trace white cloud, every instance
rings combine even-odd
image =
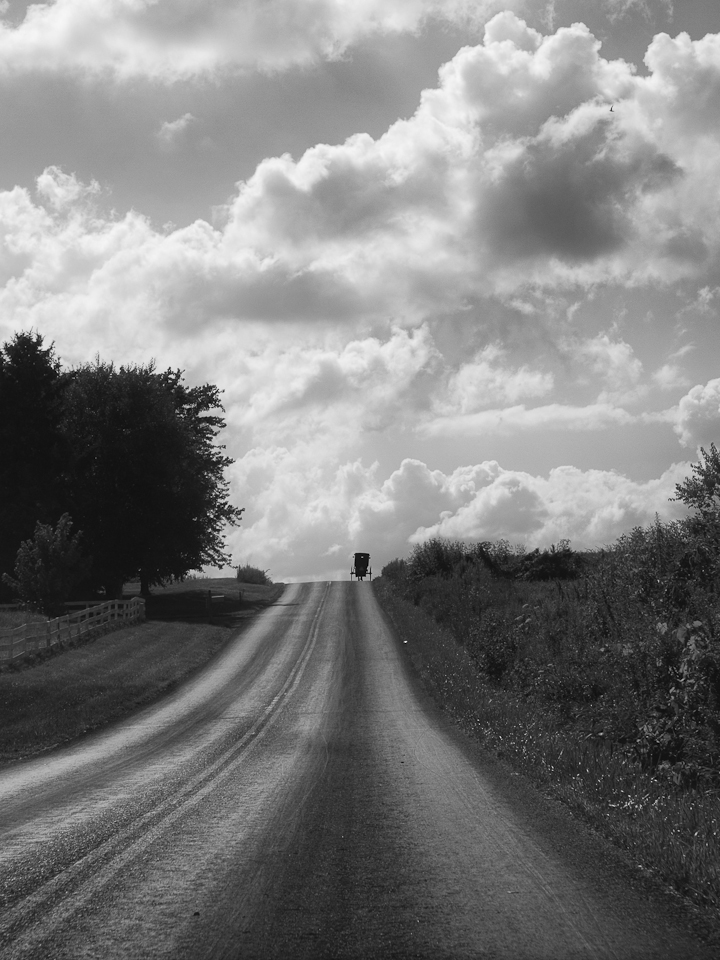
[[[687,376],[679,365],[671,362],[664,364],[655,371],[652,376],[653,381],[663,390],[672,390],[689,386],[690,382]]]
[[[665,520],[683,516],[685,511],[669,501],[677,484],[688,473],[687,464],[675,464],[656,480],[640,484],[612,471],[588,470],[565,466],[552,469],[547,478],[534,476],[524,472],[500,470],[492,482],[478,489],[474,497],[452,514],[431,525],[419,529],[410,540],[417,542],[436,535],[475,540],[506,538],[531,546],[547,546],[562,539],[570,539],[576,548],[598,547],[610,543],[633,526],[651,523],[656,513]]]
[[[158,138],[162,146],[171,147],[178,140],[192,123],[196,122],[196,117],[187,111],[185,114],[173,121],[167,121],[163,122],[157,134]]]
[[[688,447],[709,446],[711,442],[720,443],[720,378],[711,380],[704,385],[696,385],[679,401],[674,428],[684,446]]]
[[[420,389],[419,378],[433,366],[437,354],[426,327],[413,331],[394,329],[383,342],[375,336],[352,340],[344,344],[279,344],[268,338],[260,348],[235,358],[227,399],[238,411],[233,417],[233,424],[255,430],[272,443],[305,441],[320,436],[327,455],[334,449],[337,442],[352,444],[361,432],[380,430],[392,423],[397,426],[415,407]]]
[[[87,185],[78,180],[75,174],[65,174],[58,166],[50,166],[43,171],[36,181],[38,195],[44,200],[48,202],[54,210],[61,211],[83,199],[88,199],[101,191],[98,183],[94,181]]]
[[[250,0],[86,0],[59,0],[29,6],[24,20],[16,26],[0,22],[0,72],[9,73],[61,71],[89,75],[110,75],[121,81],[140,76],[166,83],[231,71],[246,70],[276,71],[338,57],[350,46],[373,34],[417,31],[429,17],[473,26],[500,6],[522,8],[523,2],[492,0],[405,0],[401,3],[389,3],[384,0]]]
[[[504,408],[491,409],[472,414],[440,417],[428,420],[418,429],[421,434],[429,437],[442,435],[454,437],[511,434],[521,430],[562,430],[585,431],[606,429],[636,422],[638,418],[622,408],[604,402],[580,406],[562,403],[553,403],[529,408],[522,404]]]
[[[598,397],[599,403],[627,403],[636,400],[647,391],[640,383],[643,371],[642,362],[636,357],[631,345],[622,340],[612,340],[605,332],[592,338],[565,344],[565,349],[577,361],[588,368],[602,382],[602,389]]]
[[[251,491],[258,508],[232,536],[235,556],[253,555],[262,566],[271,568],[278,577],[306,569],[316,571],[318,576],[348,574],[342,561],[361,549],[371,553],[375,572],[395,556],[407,556],[412,545],[436,534],[470,541],[503,538],[531,547],[546,546],[568,537],[577,549],[605,546],[635,525],[652,523],[656,513],[665,520],[684,516],[684,507],[670,501],[676,485],[690,472],[687,464],[675,464],[658,479],[639,483],[615,472],[558,467],[545,477],[503,468],[494,460],[459,468],[450,473],[430,469],[423,461],[408,459],[382,481],[377,464],[367,468],[359,461],[349,461],[333,470],[311,465],[307,452],[283,450],[252,451],[237,465],[239,490]],[[333,545],[326,562],[318,564],[318,544]]]
[[[357,287],[413,318],[460,307],[467,297],[495,293],[511,298],[525,288],[564,289],[610,281],[623,284],[663,283],[698,274],[718,258],[720,197],[720,125],[679,139],[668,138],[658,124],[673,111],[673,97],[656,78],[635,77],[626,63],[604,61],[598,54],[599,44],[581,23],[544,38],[511,15],[502,14],[489,22],[483,44],[462,49],[441,71],[441,87],[424,92],[420,107],[410,120],[397,122],[378,140],[360,134],[337,146],[318,145],[295,162],[288,156],[264,161],[227,208],[229,237],[304,268],[311,263],[342,273]],[[608,100],[623,102],[615,115],[608,114]],[[720,78],[720,56],[707,67]]]
[[[445,415],[468,415],[487,407],[495,407],[499,404],[512,404],[523,398],[547,395],[552,389],[554,380],[552,374],[534,370],[525,365],[513,369],[504,364],[505,352],[495,344],[482,349],[472,362],[464,364],[451,376],[443,395],[436,405],[438,413]]]
[[[217,228],[202,221],[167,234],[157,232],[140,215],[104,219],[80,210],[80,194],[94,191],[52,166],[38,180],[39,197],[58,208],[57,216],[17,189],[0,194],[0,225],[7,257],[0,271],[14,280],[0,292],[4,314],[40,326],[49,315],[81,324],[113,315],[129,325],[152,310],[159,324],[171,323],[186,332],[227,321],[327,320],[385,324],[389,318],[412,325],[465,309],[468,303],[491,294],[522,305],[526,293],[592,289],[601,281],[630,285],[699,276],[720,254],[720,124],[708,123],[706,100],[694,106],[684,88],[697,89],[699,62],[709,85],[720,82],[720,43],[679,41],[671,64],[663,40],[649,59],[659,74],[635,78],[626,64],[601,59],[597,42],[580,23],[545,38],[506,12],[488,22],[484,43],[461,50],[442,70],[440,87],[425,92],[415,116],[396,123],[378,140],[361,133],[336,146],[317,145],[296,161],[287,156],[266,159],[237,190]],[[627,344],[600,338],[585,353],[595,366],[606,362],[608,383],[599,401],[617,401],[637,380],[638,363]],[[521,368],[507,385],[504,403],[539,394],[549,385],[548,373]],[[489,373],[481,360],[457,379],[458,402],[467,409],[479,400]],[[168,138],[192,122],[188,114],[166,125]],[[684,136],[666,136],[667,123],[683,124]],[[616,116],[608,114],[606,98],[623,101]],[[697,123],[677,117],[678,105],[696,116]],[[59,209],[75,211],[70,225]]]

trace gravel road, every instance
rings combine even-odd
[[[98,734],[44,758],[16,765],[0,775],[0,955],[6,960],[18,958],[244,958],[529,958],[662,958],[703,960],[717,955],[684,931],[668,898],[652,897],[603,843],[495,768],[430,703],[414,679],[367,583],[295,584],[245,632],[237,636],[204,671],[169,698]]]

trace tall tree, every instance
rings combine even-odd
[[[156,372],[154,365],[119,367],[98,360],[69,373],[65,392],[63,429],[73,453],[68,492],[69,509],[84,535],[84,545],[92,556],[96,585],[102,584],[111,595],[118,595],[124,581],[139,576],[144,594],[153,585],[207,565],[220,566],[230,561],[224,550],[224,527],[239,523],[243,511],[230,505],[224,470],[232,461],[214,441],[226,422],[212,410],[222,410],[217,387],[209,384],[192,388],[184,385],[181,371]]]
[[[12,572],[21,542],[32,537],[37,522],[56,522],[61,512],[60,485],[65,459],[60,430],[62,403],[60,364],[55,356],[53,346],[45,348],[40,333],[20,332],[0,347],[0,573]]]

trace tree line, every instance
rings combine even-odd
[[[0,568],[3,600],[22,592],[22,579],[40,571],[48,580],[44,588],[50,603],[71,591],[119,597],[125,582],[139,578],[143,595],[153,586],[206,566],[222,566],[231,560],[225,551],[224,530],[239,523],[243,510],[232,506],[224,471],[232,462],[216,439],[225,424],[219,389],[210,383],[189,387],[180,370],[158,371],[154,364],[118,366],[100,359],[64,370],[52,345],[47,348],[38,332],[19,332],[0,348]]]

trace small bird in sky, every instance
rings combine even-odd
[[[614,105],[611,105],[610,110],[610,112],[614,112]]]

